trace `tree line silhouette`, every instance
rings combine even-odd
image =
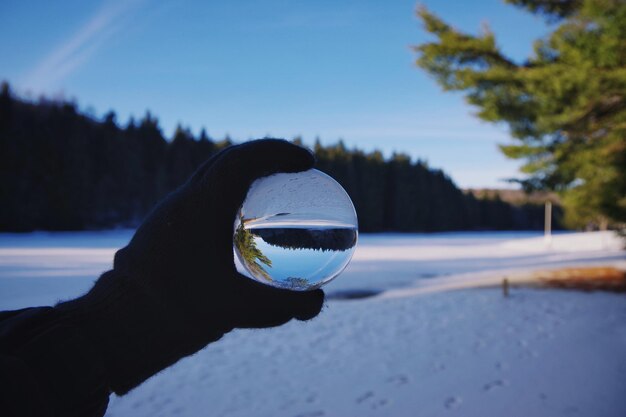
[[[219,141],[212,140],[203,129],[197,138],[187,129],[178,127],[171,140],[166,140],[155,117],[148,113],[139,121],[132,120],[124,127],[119,125],[113,112],[107,113],[101,121],[81,113],[73,102],[41,100],[32,102],[14,96],[5,82],[0,90],[0,231],[77,230],[136,226],[157,202],[187,179],[204,160],[232,143],[229,138]],[[322,146],[318,140],[313,148],[317,158],[317,168],[329,174],[341,183],[353,200],[358,213],[360,230],[365,232],[396,231],[505,230],[539,229],[543,228],[543,208],[539,205],[527,204],[514,206],[497,198],[477,198],[460,190],[441,170],[432,169],[423,161],[412,162],[408,155],[398,153],[387,159],[378,151],[368,153],[354,149],[348,150],[342,142],[332,146]]]

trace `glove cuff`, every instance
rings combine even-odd
[[[3,321],[3,327],[0,333],[0,351],[13,358],[24,374],[29,375],[33,398],[44,403],[35,406],[45,409],[46,415],[63,416],[96,416],[103,415],[106,409],[110,392],[104,364],[99,353],[92,343],[83,336],[82,332],[58,314],[50,307],[40,307],[21,310],[7,320]]]
[[[119,395],[123,395],[153,375],[181,359],[198,351],[211,342],[219,339],[228,329],[199,329],[198,325],[174,307],[160,304],[135,285],[133,280],[115,270],[104,273],[90,291],[82,297],[56,305],[55,310],[72,322],[100,353],[106,369],[111,390]]]

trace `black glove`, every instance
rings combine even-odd
[[[187,182],[157,206],[138,229],[128,246],[116,253],[113,270],[104,273],[87,294],[77,299],[57,305],[54,310],[63,321],[71,322],[100,352],[111,390],[122,395],[149,377],[185,356],[195,352],[234,328],[260,328],[280,325],[292,319],[307,320],[317,316],[325,299],[322,291],[299,292],[277,289],[261,284],[239,274],[233,263],[233,227],[236,215],[253,180],[278,172],[295,172],[310,169],[315,160],[309,151],[285,141],[266,139],[227,148],[207,161]]]

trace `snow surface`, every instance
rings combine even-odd
[[[624,294],[512,288],[510,298],[503,298],[500,288],[467,288],[499,283],[503,277],[527,277],[529,271],[575,265],[611,265],[626,269],[626,254],[621,249],[623,242],[609,233],[555,234],[550,245],[537,233],[452,233],[425,235],[361,235],[358,249],[347,271],[325,288],[330,298],[323,312],[311,322],[293,322],[272,330],[238,330],[152,378],[123,398],[112,397],[107,416],[369,416],[449,416],[531,416],[625,416],[626,412],[626,306]],[[133,231],[13,235],[0,233],[0,310],[52,303],[78,295],[88,289],[99,273],[110,267],[114,250],[129,241]],[[380,290],[380,296],[342,301],[341,293]]]

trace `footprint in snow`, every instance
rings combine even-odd
[[[389,401],[386,399],[380,399],[372,404],[371,407],[372,410],[375,410],[388,404]]]
[[[356,402],[360,404],[361,403],[362,403],[370,398],[372,398],[374,395],[375,394],[371,391],[367,391],[356,399]]]
[[[446,365],[443,363],[436,363],[432,365],[432,369],[435,371],[439,372],[447,370],[446,369]]]
[[[387,382],[399,386],[407,384],[409,382],[409,378],[407,375],[401,374],[397,374],[399,375],[392,376],[387,379]]]
[[[375,395],[373,391],[368,391],[356,399],[356,401],[359,405],[366,402],[369,403],[371,410],[375,410],[388,404],[389,400],[384,398],[378,399],[374,399]]]
[[[450,397],[445,400],[444,405],[446,409],[451,409],[458,408],[461,404],[462,401],[460,397],[452,396],[454,397]]]
[[[502,380],[496,380],[491,382],[487,383],[483,386],[483,390],[487,392],[497,388],[503,387],[507,385],[508,385],[506,381]]]
[[[325,412],[322,410],[317,410],[315,411],[302,413],[298,414],[295,416],[293,417],[320,417],[325,415]]]

